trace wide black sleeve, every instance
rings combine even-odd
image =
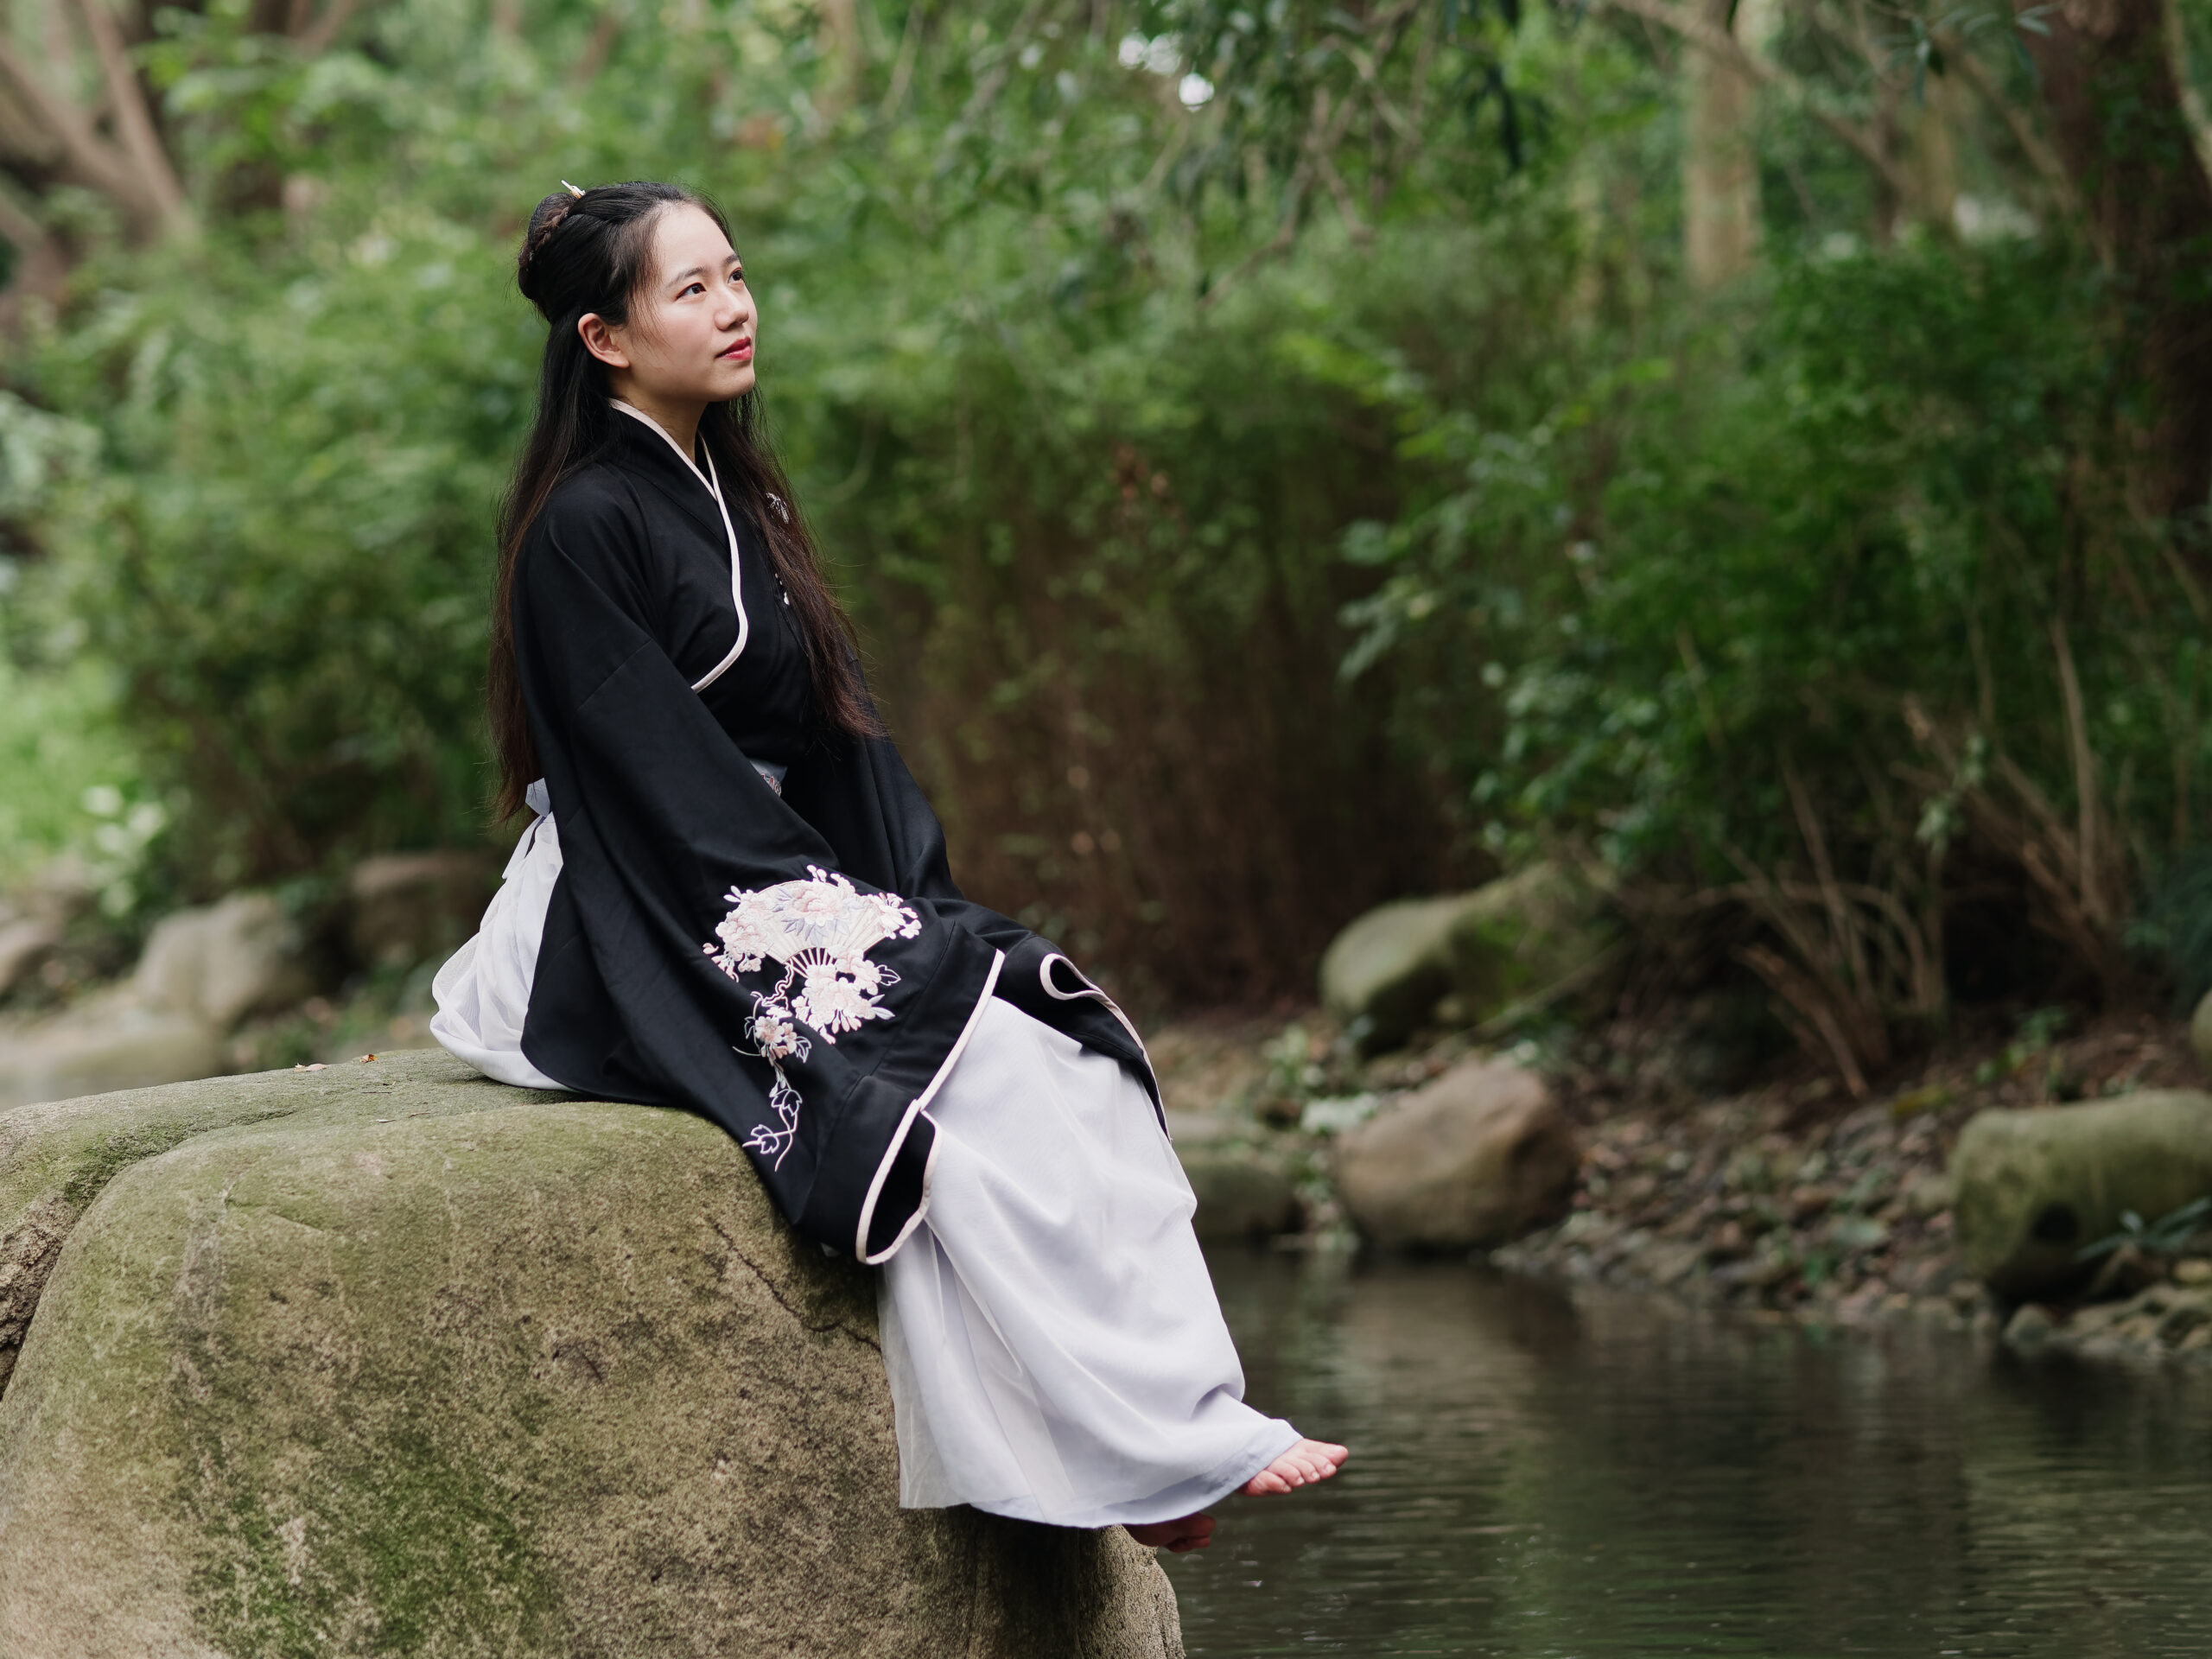
[[[645,511],[617,493],[578,492],[540,517],[520,554],[513,604],[518,665],[558,830],[564,866],[548,917],[522,1047],[535,1065],[567,1085],[600,1095],[687,1107],[713,1117],[743,1143],[789,1216],[811,1236],[867,1256],[887,1252],[917,1214],[931,1129],[920,1111],[952,1063],[999,969],[996,948],[913,896],[842,869],[831,841],[772,791],[690,687],[654,634],[652,539]]]
[[[833,843],[842,867],[861,880],[928,901],[936,914],[992,947],[1004,957],[994,994],[1040,1021],[1126,1065],[1160,1105],[1160,1089],[1134,1022],[1057,945],[1011,918],[964,897],[952,877],[941,822],[888,737],[835,741],[793,767],[785,782],[786,798]]]

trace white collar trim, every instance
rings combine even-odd
[[[645,412],[620,399],[610,398],[613,408],[639,421],[661,437],[713,497],[724,525],[730,563],[731,592],[738,619],[736,640],[724,658],[703,677],[690,685],[695,693],[702,691],[721,677],[741,657],[749,637],[749,621],[741,594],[741,569],[739,543],[715,470],[710,448],[707,454],[708,472],[702,474],[696,462],[660,423]]]

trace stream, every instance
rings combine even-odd
[[[1226,1249],[1211,1257],[1224,1309],[1244,1357],[1252,1403],[1355,1449],[1344,1472],[1316,1492],[1224,1503],[1213,1548],[1162,1560],[1175,1584],[1191,1659],[1286,1654],[1548,1656],[1748,1655],[1788,1659],[1853,1655],[2130,1659],[2212,1653],[2212,1371],[2090,1367],[2058,1357],[2031,1363],[1954,1332],[1922,1327],[1821,1333],[1617,1297],[1584,1302],[1465,1263],[1356,1262]]]

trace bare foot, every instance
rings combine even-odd
[[[1211,1516],[1201,1513],[1163,1522],[1131,1526],[1123,1529],[1139,1543],[1148,1548],[1166,1547],[1173,1553],[1183,1553],[1209,1547],[1216,1524]]]
[[[1253,1496],[1286,1494],[1298,1487],[1332,1478],[1350,1454],[1344,1446],[1302,1439],[1245,1484],[1242,1491]]]

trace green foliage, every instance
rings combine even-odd
[[[2016,242],[1968,247],[1924,243],[1883,253],[1775,260],[1758,305],[1655,352],[1591,361],[1534,419],[1510,424],[1408,398],[1405,449],[1440,467],[1436,491],[1394,523],[1357,526],[1345,556],[1385,572],[1383,586],[1347,613],[1364,631],[1345,668],[1417,661],[1414,683],[1455,685],[1443,720],[1407,713],[1466,780],[1485,843],[1510,860],[1562,835],[1594,844],[1626,873],[1738,895],[1840,999],[1863,998],[1872,1020],[1940,1016],[1945,913],[1965,890],[1993,883],[2106,982],[2126,889],[2194,836],[2210,747],[2202,714],[2208,688],[2196,584],[2163,530],[2129,514],[2109,465],[2111,384],[2096,279],[2062,252]]]
[[[1889,1021],[1936,1019],[1958,905],[2010,906],[2109,987],[2128,896],[2196,840],[2206,756],[2202,552],[2128,496],[2111,287],[2094,260],[2010,204],[2005,142],[1961,144],[1985,239],[1907,232],[1821,120],[1770,107],[1758,136],[1770,223],[1761,267],[1732,291],[1699,298],[1680,284],[1678,86],[1643,37],[1540,8],[1119,0],[1080,16],[1001,0],[937,8],[725,1],[632,13],[549,0],[517,31],[429,0],[391,0],[319,54],[255,30],[245,5],[162,10],[143,53],[203,228],[148,257],[89,210],[72,233],[88,253],[56,314],[28,331],[0,399],[0,620],[25,685],[86,733],[82,754],[54,755],[0,721],[0,763],[30,804],[0,804],[0,860],[124,833],[138,804],[168,817],[129,856],[162,863],[157,891],[329,874],[365,851],[481,837],[487,777],[478,704],[496,497],[529,407],[539,328],[505,275],[524,216],[557,179],[677,176],[730,207],[762,306],[763,385],[806,504],[869,639],[873,673],[976,890],[1154,993],[1206,997],[1300,991],[1330,932],[1370,902],[1471,877],[1565,838],[1603,852],[1631,884],[1738,917],[1730,938],[1808,1021],[1824,998],[1870,1067]],[[1909,18],[1884,52],[1934,74],[1947,45]],[[1824,43],[1793,23],[1777,60],[1817,79]],[[93,823],[79,804],[99,785],[126,803]],[[2186,955],[2180,918],[2138,938]]]
[[[969,885],[1158,995],[1262,995],[1300,986],[1333,927],[1370,901],[1442,880],[1447,829],[1431,785],[1386,739],[1387,689],[1338,687],[1338,608],[1365,584],[1336,554],[1351,518],[1395,513],[1402,488],[1385,407],[1340,374],[1345,361],[1427,353],[1447,382],[1472,376],[1474,348],[1518,330],[1497,315],[1464,343],[1448,331],[1494,300],[1436,302],[1474,250],[1465,213],[1433,213],[1437,188],[1504,180],[1505,156],[1349,135],[1331,166],[1361,181],[1365,207],[1255,260],[1255,247],[1312,212],[1319,175],[1240,172],[1237,192],[1200,189],[1194,157],[1222,155],[1233,105],[1186,108],[1187,47],[1141,8],[1081,29],[1033,7],[863,14],[855,41],[799,7],[715,5],[627,18],[554,4],[518,39],[425,0],[368,13],[354,49],[304,58],[227,7],[163,19],[146,60],[175,124],[206,228],[152,264],[116,247],[84,264],[65,308],[12,366],[15,385],[92,447],[74,495],[21,515],[36,536],[10,608],[27,660],[95,659],[116,671],[118,716],[174,819],[165,855],[188,892],[333,870],[365,851],[480,836],[487,780],[479,701],[495,499],[528,409],[539,327],[506,276],[522,216],[557,177],[682,176],[731,207],[763,309],[763,383],[808,505],[869,636],[878,685],[949,823]],[[1427,20],[1385,44],[1389,96],[1449,84],[1503,37]],[[1144,28],[1154,47],[1125,62],[1122,41]],[[1358,79],[1344,58],[1297,71]]]
[[[2068,272],[2012,249],[1977,256],[1933,250],[1783,265],[1770,302],[1740,349],[1688,340],[1679,353],[1599,365],[1529,426],[1501,429],[1452,412],[1421,412],[1408,444],[1446,463],[1450,488],[1389,530],[1365,527],[1346,543],[1349,557],[1382,564],[1393,577],[1357,613],[1367,631],[1351,670],[1413,636],[1472,654],[1497,696],[1497,741],[1477,728],[1461,756],[1495,840],[1569,827],[1593,834],[1626,866],[1694,850],[1719,877],[1726,841],[1770,858],[1795,839],[1779,763],[1848,768],[1866,750],[1899,747],[1903,699],[1981,713],[2012,741],[2047,734],[2056,711],[2044,617],[2063,601],[2063,563],[2088,532],[2063,494],[2086,380],[2083,327]],[[2154,714],[2112,702],[2101,709],[2117,725]]]
[[[2133,1209],[2121,1212],[2121,1230],[2082,1248],[2075,1259],[2085,1263],[2129,1246],[2148,1255],[2170,1255],[2179,1253],[2192,1242],[2212,1213],[2212,1197],[2200,1198],[2148,1223]]]
[[[99,295],[40,359],[40,389],[97,426],[108,467],[99,509],[54,549],[52,571],[98,654],[122,671],[124,709],[154,766],[191,790],[184,856],[214,883],[310,868],[333,855],[471,834],[484,789],[475,713],[490,578],[483,530],[528,397],[529,334],[499,298],[498,255],[482,238],[395,212],[343,245],[317,245],[278,271],[209,250],[185,283]]]
[[[0,659],[0,884],[24,880],[53,858],[70,851],[88,852],[96,825],[151,805],[138,782],[138,759],[116,718],[111,672],[96,661],[81,658],[60,671],[27,671]],[[111,796],[116,810],[104,814],[87,809],[107,804]]]
[[[2157,874],[2142,912],[2128,930],[2127,944],[2169,965],[2173,981],[2173,1011],[2185,1016],[2212,987],[2212,849],[2193,846],[2169,861]]]

